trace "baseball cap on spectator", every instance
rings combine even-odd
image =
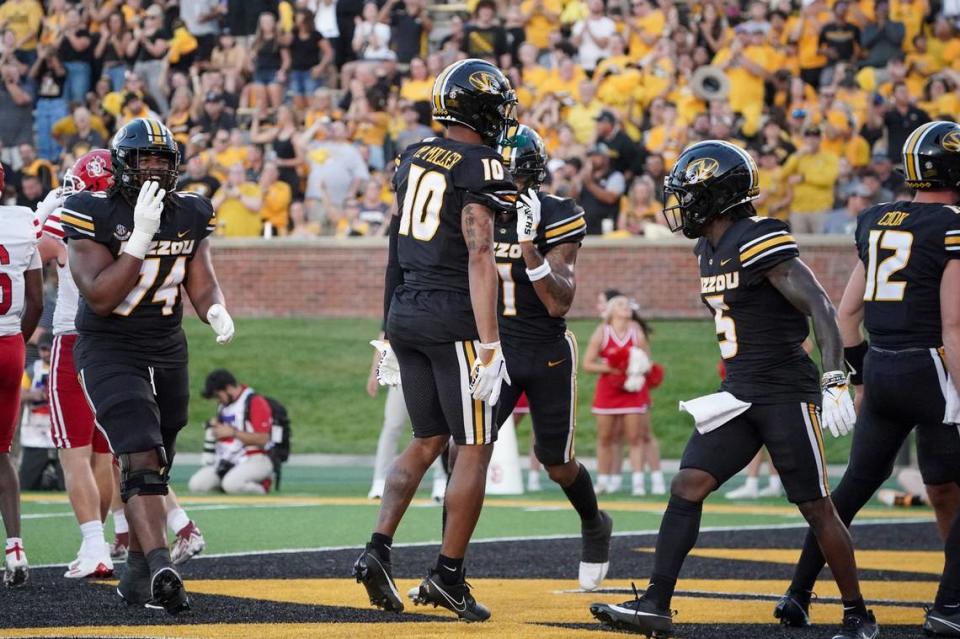
[[[871,164],[886,163],[891,161],[887,154],[883,152],[875,152],[871,157]]]
[[[589,148],[588,153],[589,156],[597,155],[601,155],[605,157],[611,157],[610,149],[607,145],[602,143],[599,143]]]
[[[821,137],[821,129],[817,126],[811,126],[804,129],[803,136],[806,137]]]
[[[217,391],[225,390],[227,386],[237,385],[236,379],[227,369],[216,369],[207,375],[202,393],[202,397],[206,399],[212,398]]]
[[[142,97],[136,92],[129,91],[125,93],[123,99],[122,103],[122,107],[127,107],[131,103],[135,101],[141,101]]]
[[[211,91],[206,94],[205,98],[205,102],[216,102],[225,103],[226,99],[223,93]]]
[[[145,15],[149,17],[154,17],[162,19],[164,15],[163,9],[157,4],[153,4],[145,10]]]
[[[603,109],[594,119],[597,121],[604,121],[613,124],[617,124],[617,117],[615,113],[609,110]]]

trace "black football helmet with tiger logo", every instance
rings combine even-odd
[[[436,78],[432,92],[433,119],[444,124],[456,124],[470,128],[482,137],[485,145],[492,146],[499,144],[505,130],[516,123],[515,114],[517,99],[509,81],[502,71],[489,62],[478,59],[466,59],[454,63],[443,70]]]
[[[904,176],[907,186],[916,190],[954,189],[960,191],[960,125],[954,122],[941,120],[923,124],[912,132],[907,138],[902,151],[903,165],[900,170]]]

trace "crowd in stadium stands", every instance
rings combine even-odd
[[[33,207],[80,152],[107,144],[114,130],[134,117],[160,117],[175,134],[183,153],[181,186],[213,198],[223,236],[383,235],[393,202],[391,188],[392,158],[409,143],[439,130],[430,119],[432,78],[446,65],[463,56],[490,58],[506,71],[518,92],[521,119],[544,135],[551,158],[548,191],[578,199],[587,212],[590,234],[667,236],[660,215],[663,177],[683,147],[702,138],[724,138],[746,147],[757,159],[761,176],[760,214],[789,219],[796,232],[850,234],[856,212],[866,204],[906,196],[895,168],[906,134],[928,119],[957,119],[960,108],[960,0],[759,0],[755,1],[593,0],[468,0],[467,5],[426,5],[424,0],[183,0],[47,0],[7,0],[0,5],[0,146],[8,174],[9,198]]]

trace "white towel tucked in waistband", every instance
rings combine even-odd
[[[945,418],[944,421],[948,424],[955,424],[960,425],[960,396],[957,391],[956,387],[952,378],[948,375],[944,390],[946,402]]]
[[[716,429],[749,409],[753,404],[739,400],[730,393],[724,391],[685,401],[679,401],[679,409],[689,413],[694,417],[697,430],[702,434],[706,434]]]

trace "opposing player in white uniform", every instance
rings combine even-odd
[[[36,248],[40,235],[40,222],[34,212],[27,208],[14,206],[0,206],[0,511],[6,531],[4,584],[11,587],[22,586],[28,578],[28,566],[20,531],[20,490],[18,476],[10,452],[20,406],[20,392],[25,360],[25,341],[30,338],[38,324],[42,309],[42,269]],[[0,166],[0,193],[4,186],[4,172]]]
[[[57,448],[64,473],[67,492],[81,531],[82,541],[77,557],[69,566],[64,576],[68,578],[109,577],[113,575],[113,562],[104,537],[103,522],[110,508],[114,482],[113,457],[105,437],[95,426],[93,414],[79,384],[73,356],[73,348],[77,338],[75,322],[79,300],[79,293],[67,262],[67,252],[58,211],[54,211],[45,221],[38,251],[44,264],[56,258],[58,270],[58,289],[53,321],[54,339],[52,353],[50,384],[50,409],[52,438]],[[104,192],[113,182],[109,150],[95,149],[80,157],[63,178],[63,197],[83,191]]]

